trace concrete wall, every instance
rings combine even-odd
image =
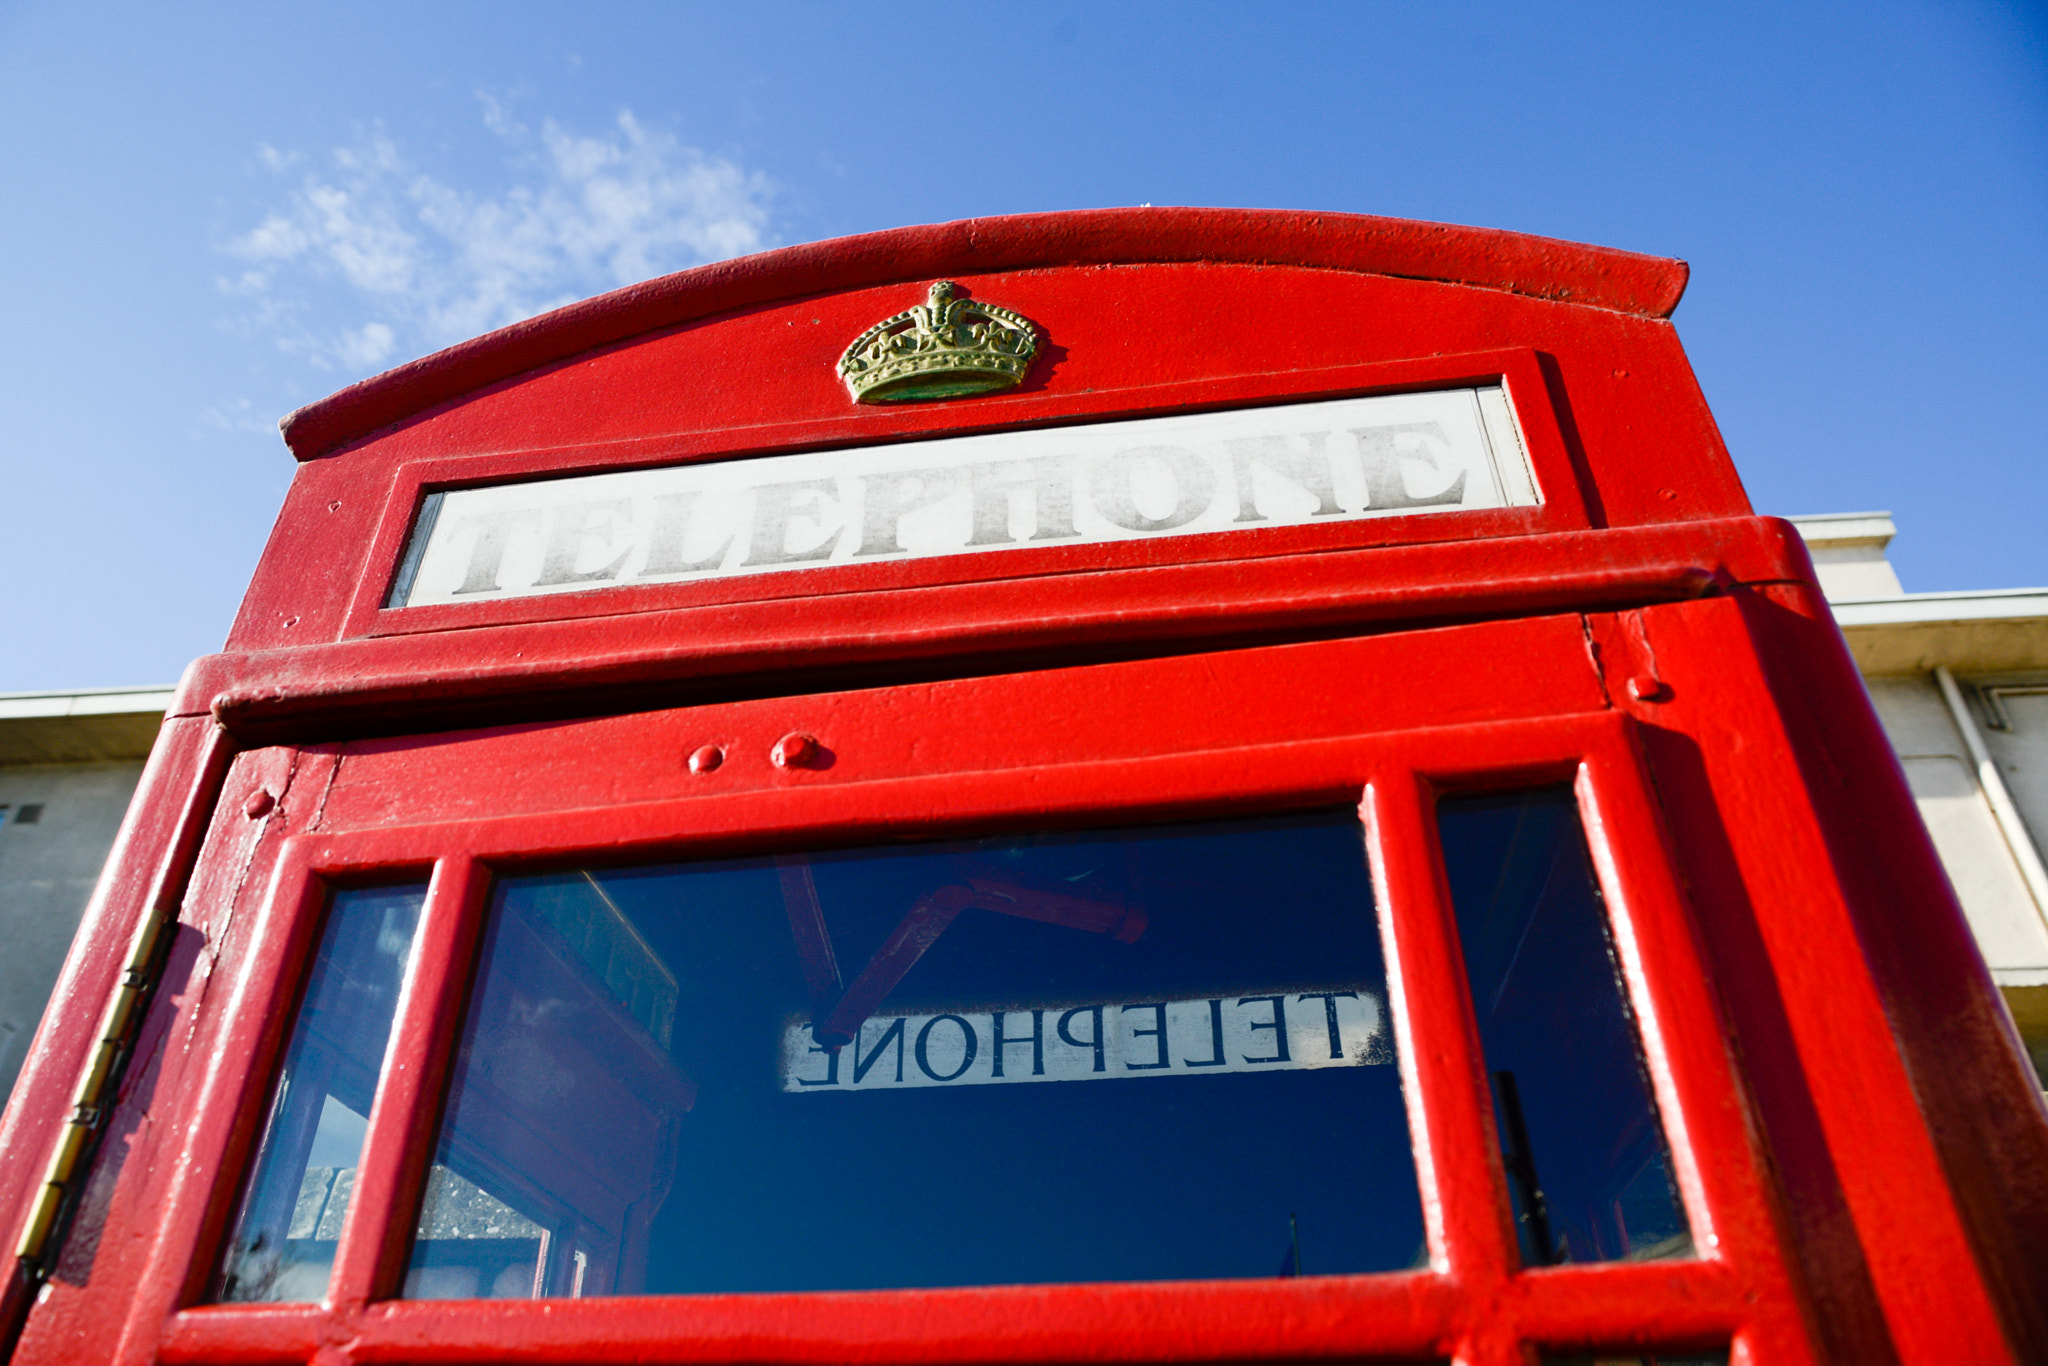
[[[2004,985],[2048,984],[2048,927],[2034,901],[1976,775],[1974,761],[1937,684],[1925,675],[1868,678],[1867,686],[1970,922],[1981,951]],[[2028,765],[2027,776],[2037,785],[2048,776],[2048,762]],[[2041,814],[2048,817],[2048,788],[2044,788]],[[2009,771],[2008,781],[2022,773],[2016,765]]]
[[[0,694],[0,1101],[10,1094],[30,1041],[138,781],[172,693],[166,687],[61,693]]]
[[[0,1097],[10,1092],[76,929],[141,774],[141,760],[90,763],[0,766],[0,868],[0,1027]],[[30,822],[20,820],[24,807],[41,808]]]

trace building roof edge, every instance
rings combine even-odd
[[[2048,588],[1916,593],[1893,597],[1836,601],[1830,604],[1839,625],[1844,629],[1937,624],[1955,622],[2048,620]]]

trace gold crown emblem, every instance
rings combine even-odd
[[[1020,384],[1036,353],[1039,344],[1034,325],[1012,310],[956,297],[954,283],[942,280],[931,284],[927,301],[872,326],[845,350],[837,369],[857,403],[886,403],[951,398],[993,392]]]

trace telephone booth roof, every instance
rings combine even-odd
[[[624,704],[648,685],[964,654],[993,659],[1039,650],[1126,647],[1139,640],[1467,617],[1507,607],[1694,596],[1712,582],[1804,577],[1804,548],[1786,526],[1756,523],[1669,321],[1687,278],[1682,262],[1504,232],[1347,215],[1235,210],[1125,209],[964,221],[799,246],[682,272],[539,316],[365,381],[291,415],[282,427],[301,468],[227,646],[186,681],[184,706],[234,718],[249,734],[308,711],[459,704],[609,690]],[[1089,546],[834,566],[738,579],[606,587],[578,594],[392,608],[390,590],[426,490],[755,456],[1478,383],[1507,387],[1542,495],[1537,506]],[[851,337],[917,300],[940,277],[1030,318],[1046,342],[1020,388],[966,401],[887,405],[852,403],[833,366]]]
[[[1094,266],[1191,263],[1301,267],[1466,286],[1652,318],[1668,318],[1683,296],[1689,270],[1681,261],[1505,231],[1348,214],[1143,207],[1015,216],[911,227],[773,250],[676,273],[586,300],[490,333],[351,386],[283,419],[284,438],[302,461],[332,452],[378,429],[530,370],[657,331],[794,299],[937,277]]]

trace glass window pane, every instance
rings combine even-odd
[[[411,1298],[836,1289],[1357,1272],[1409,1267],[1422,1255],[1421,1217],[1359,823],[1350,810],[1256,819],[506,878],[497,889],[405,1286]]]
[[[1571,789],[1560,787],[1529,792],[1443,799],[1438,809],[1439,832],[1495,1106],[1495,1115],[1525,1265],[1691,1256],[1689,1229],[1672,1180],[1670,1160]]]
[[[286,1050],[253,1167],[215,1287],[215,1299],[222,1302],[310,1302],[323,1296],[365,1136],[366,1120],[389,1042],[394,1014],[426,889],[423,884],[337,891],[332,895],[321,939]]]

